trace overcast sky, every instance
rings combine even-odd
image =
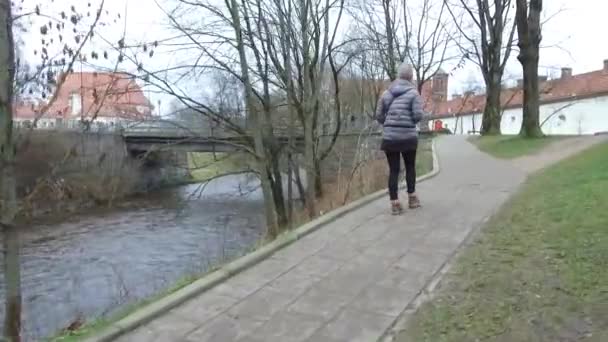
[[[606,17],[608,10],[608,0],[549,0],[544,2],[546,16],[552,16],[543,29],[543,45],[548,47],[541,51],[541,74],[547,74],[553,70],[555,76],[559,75],[560,68],[564,66],[572,67],[575,74],[600,69],[604,59],[608,59],[608,46],[605,35],[608,30],[608,21]],[[170,34],[167,29],[165,15],[156,2],[165,3],[172,0],[106,0],[106,9],[116,13],[122,13],[123,24],[126,24],[126,33],[131,41],[152,41],[166,37]],[[471,78],[482,79],[475,65],[469,65],[462,69],[455,72],[450,79],[450,93],[461,92],[465,82]],[[160,54],[151,61],[155,67],[161,68],[174,62],[178,56]],[[114,25],[114,28],[104,28],[103,35],[111,40],[119,38],[123,29],[123,25]],[[507,74],[517,79],[521,73],[521,67],[514,58],[507,68]],[[152,99],[155,104],[162,98],[164,110],[168,108],[169,97],[151,94]],[[84,1],[80,2],[73,0],[55,0],[54,4],[60,3],[66,5],[73,3],[84,6]],[[446,66],[445,70],[451,70],[450,66]],[[46,0],[50,5],[52,0]],[[101,44],[98,40],[96,44]]]

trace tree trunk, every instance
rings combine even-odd
[[[316,160],[314,150],[314,132],[312,126],[313,125],[312,118],[307,117],[307,124],[305,128],[305,151],[304,155],[306,175],[306,204],[308,213],[311,218],[316,216],[316,207],[315,203],[316,197],[316,169],[315,171]]]
[[[523,69],[523,116],[520,136],[528,138],[536,138],[544,136],[540,126],[539,110],[540,100],[538,75],[539,51],[541,37],[540,16],[542,9],[542,0],[531,0],[529,6],[529,13],[527,1],[517,0],[517,6],[516,17],[519,39],[518,43],[520,50],[518,57]]]
[[[485,105],[482,121],[481,132],[482,135],[501,135],[501,117],[500,113],[501,105],[500,101],[501,89],[500,79],[501,81],[501,75],[492,75],[490,82],[487,82],[486,104]]]
[[[315,198],[320,198],[324,195],[323,194],[322,171],[321,166],[322,162],[319,158],[315,158],[314,170],[315,174],[315,182],[314,186],[315,190]]]
[[[0,0],[0,176],[0,226],[4,233],[4,271],[6,287],[5,292],[5,312],[4,335],[7,340],[14,342],[20,341],[21,313],[21,291],[19,243],[19,233],[14,223],[18,208],[16,193],[16,177],[14,168],[16,149],[13,131],[12,109],[13,105],[13,85],[15,73],[14,42],[12,31],[11,0]]]
[[[539,112],[539,107],[540,103],[539,92],[538,71],[539,57],[537,53],[536,56],[532,56],[524,57],[523,60],[520,58],[523,69],[523,78],[524,82],[523,91],[523,117],[520,135],[527,138],[535,138],[542,137],[543,133],[540,127]]]
[[[306,206],[306,197],[305,190],[301,177],[300,168],[299,163],[295,163],[293,170],[295,178],[296,185],[298,189],[299,196],[302,203],[302,205]]]
[[[245,89],[245,95],[247,106],[247,121],[250,127],[249,132],[253,132],[254,141],[256,156],[256,167],[259,173],[264,200],[266,221],[268,233],[271,237],[278,235],[278,228],[275,204],[270,174],[267,165],[268,165],[264,135],[266,125],[264,123],[264,115],[259,115],[254,103],[252,86],[249,75],[247,56],[243,39],[240,18],[240,9],[236,0],[230,0],[230,10],[237,42],[242,78]]]
[[[21,327],[21,307],[22,303],[21,298],[20,252],[18,228],[13,224],[2,224],[4,235],[4,240],[3,244],[4,252],[4,272],[6,285],[5,302],[5,311],[4,336],[8,341],[15,342],[21,341],[20,335]],[[3,177],[5,177],[7,172],[4,172]],[[7,194],[4,190],[3,195]]]
[[[273,197],[274,197],[278,228],[282,229],[288,226],[288,218],[286,210],[284,193],[283,188],[282,176],[280,168],[280,160],[278,156],[272,160],[272,167],[273,181],[272,179]]]
[[[387,62],[386,70],[390,80],[393,81],[397,78],[397,63],[395,59],[395,41],[392,23],[394,19],[391,16],[391,0],[383,0],[383,7],[385,19],[385,31],[387,39],[387,48],[386,52],[388,61]]]
[[[294,210],[293,205],[293,183],[294,179],[293,174],[293,168],[292,153],[288,151],[287,158],[287,164],[288,182],[287,187],[288,185],[287,192],[287,218],[290,230],[293,228],[293,214]]]

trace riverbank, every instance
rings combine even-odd
[[[133,201],[155,191],[192,182],[184,165],[180,165],[179,156],[168,152],[155,152],[145,156],[135,155],[128,151],[123,139],[119,134],[92,132],[17,129],[15,133],[18,146],[15,165],[17,194],[19,201],[18,225],[26,226],[51,222],[60,222],[74,215],[91,213],[113,207],[126,208]]]
[[[433,299],[421,307],[397,339],[398,342],[479,341],[509,341],[516,342],[539,341],[604,341],[608,339],[608,273],[605,266],[608,261],[608,230],[604,229],[608,218],[605,204],[608,200],[608,144],[604,143],[532,176],[521,191],[488,223],[474,243],[466,249],[440,284]]]
[[[387,175],[386,161],[380,157],[369,161],[353,172],[349,171],[348,175],[353,177],[336,177],[342,181],[335,184],[333,188],[326,188],[327,198],[319,200],[319,209],[326,213],[348,204],[353,204],[356,200],[361,198],[366,195],[365,191],[370,191],[366,194],[372,193],[376,193],[380,190],[384,189],[386,185],[386,177],[379,175]],[[128,309],[114,315],[94,321],[84,325],[75,331],[69,331],[60,336],[53,338],[52,341],[80,341],[106,328],[112,323],[122,319],[149,302],[146,300],[140,304],[136,304]],[[418,157],[418,171],[420,176],[433,170],[432,141],[429,139],[421,139]],[[196,276],[186,278],[193,280],[200,278],[203,274]],[[167,295],[173,291],[163,291],[162,294]],[[302,214],[302,224],[307,221]],[[180,288],[188,284],[180,283]],[[158,296],[153,296],[154,299],[158,299]],[[262,247],[258,243],[256,247]],[[177,290],[173,288],[170,290]]]

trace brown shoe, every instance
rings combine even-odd
[[[409,196],[408,204],[410,209],[416,209],[421,207],[421,204],[417,196],[415,195],[411,195],[413,196]]]
[[[400,202],[392,202],[391,205],[391,214],[394,215],[401,215],[403,212],[404,211],[402,206]]]

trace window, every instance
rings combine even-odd
[[[76,93],[71,93],[70,96],[70,100],[71,114],[73,115],[77,115],[81,113],[82,105],[82,100],[80,94]]]

